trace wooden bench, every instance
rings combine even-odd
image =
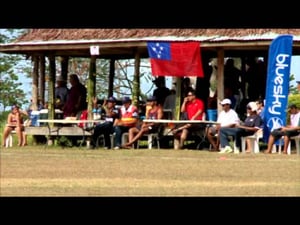
[[[48,127],[44,126],[40,126],[42,127],[25,127],[25,131],[27,135],[43,135],[48,136],[46,135],[55,136],[63,136],[61,135],[68,136],[80,136],[84,135],[87,136],[91,136],[92,134],[91,132],[85,131],[82,128],[75,126],[52,127],[50,133]]]
[[[39,127],[25,127],[26,136],[27,135],[35,135],[39,136],[40,135],[49,137],[65,136],[82,136],[84,140],[87,137],[89,137],[93,134],[90,132],[86,131],[83,129],[79,127],[75,126],[58,126],[60,127],[55,126],[50,128],[50,132],[49,129],[47,126],[41,126]],[[51,138],[48,138],[48,145],[52,145],[52,140],[49,139]],[[88,148],[90,144],[90,140],[86,140],[87,142],[87,146]]]

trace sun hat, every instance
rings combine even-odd
[[[125,104],[123,103],[127,103],[131,102],[131,100],[128,96],[126,96],[122,98],[122,103]]]
[[[247,108],[251,109],[251,111],[257,111],[258,107],[256,103],[257,102],[250,102],[247,104]]]
[[[222,105],[228,104],[231,105],[231,100],[227,98],[223,99],[220,103]]]
[[[113,96],[110,97],[106,100],[109,102],[116,102],[116,98]]]
[[[152,81],[153,83],[157,84],[158,83],[165,82],[165,77],[161,76],[158,77]]]

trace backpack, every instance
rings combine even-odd
[[[81,114],[79,119],[82,120],[87,120],[88,118],[88,110],[83,110]],[[84,128],[85,127],[85,123],[80,123],[79,122],[78,127]]]

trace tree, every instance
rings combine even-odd
[[[134,60],[115,60],[115,69],[114,90],[115,97],[120,98],[125,95],[131,95],[133,88],[133,76]],[[96,96],[101,99],[102,98],[107,98],[109,77],[109,60],[105,59],[97,59],[96,64]],[[78,74],[81,82],[85,85],[88,76],[89,66],[89,58],[71,58],[69,65],[69,73],[74,73]],[[152,89],[153,88],[152,77],[150,73],[150,66],[148,62],[142,59],[141,66],[141,70],[140,77],[145,82],[149,83],[148,88],[145,93],[141,90],[140,92],[143,99],[145,99]]]
[[[15,103],[21,106],[30,102],[26,98],[26,93],[21,88],[22,83],[19,80],[19,71],[25,71],[26,64],[22,64],[22,57],[18,55],[0,54],[0,104],[5,112],[7,107]],[[25,30],[9,29],[0,29],[0,43],[6,43],[11,42],[25,32]]]
[[[298,90],[296,86],[290,85],[289,88],[289,93],[292,94],[298,94]],[[290,83],[295,80],[295,75],[293,74],[290,75],[290,81],[289,79]]]

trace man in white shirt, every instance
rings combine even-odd
[[[210,143],[213,147],[211,151],[219,151],[219,142],[220,144],[219,137],[219,133],[220,127],[233,127],[240,122],[238,115],[235,110],[231,109],[231,100],[226,98],[227,99],[222,100],[220,104],[222,105],[223,109],[218,116],[217,122],[221,124],[209,127],[208,126],[207,137]]]
[[[288,145],[289,145],[291,137],[296,136],[300,134],[300,112],[298,108],[295,104],[291,104],[289,107],[290,113],[290,125],[284,126],[278,129],[273,130],[270,135],[268,141],[268,145],[267,149],[264,153],[272,153],[272,148],[274,143],[283,136],[284,136],[284,143],[283,154],[287,154]]]

